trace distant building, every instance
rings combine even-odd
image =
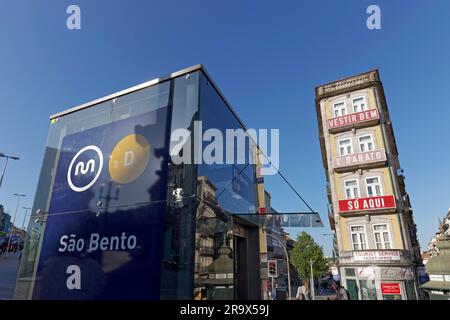
[[[25,239],[26,235],[26,231],[22,230],[23,229],[18,228],[12,224],[11,223],[10,230],[10,235],[19,237],[21,240]]]
[[[428,252],[422,252],[421,254],[422,260],[424,265],[426,265],[430,258],[431,258],[431,254]]]
[[[440,224],[435,237],[432,242],[428,253],[429,259],[426,265],[427,281],[422,284],[422,288],[424,288],[428,294],[431,300],[450,300],[450,208],[446,216]]]
[[[7,214],[9,213],[4,212],[4,208],[1,204],[0,206],[0,235],[2,235],[2,233],[7,234],[8,231],[10,227],[11,221],[11,215]]]

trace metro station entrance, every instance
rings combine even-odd
[[[234,298],[237,300],[261,299],[260,294],[260,281],[261,281],[259,272],[255,272],[255,270],[259,270],[260,263],[259,256],[259,240],[258,242],[259,231],[258,227],[236,216],[234,217],[233,234],[235,249],[234,266],[236,289],[235,287]]]

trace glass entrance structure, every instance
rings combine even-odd
[[[15,299],[231,299],[236,297],[236,258],[234,247],[243,245],[232,230],[237,226],[230,213],[255,213],[257,206],[255,165],[248,160],[238,164],[206,163],[199,158],[208,141],[201,133],[208,129],[219,130],[225,136],[226,129],[246,129],[202,66],[197,65],[51,116],[49,133],[16,287]],[[257,240],[245,245],[249,253],[245,258],[240,256],[241,263],[259,263],[257,227],[249,225],[242,229],[240,238]],[[259,285],[255,289],[246,288],[246,297],[259,299]],[[243,276],[258,284],[260,274],[251,272]]]

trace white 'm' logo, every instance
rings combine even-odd
[[[100,175],[103,165],[103,156],[101,150],[97,146],[91,145],[83,148],[79,151],[77,153],[71,161],[68,169],[67,176],[67,180],[70,187],[73,191],[78,192],[82,192],[90,188],[96,181]],[[72,168],[76,160],[81,154],[87,150],[91,150],[95,151],[98,155],[99,159],[99,164],[97,172],[94,178],[86,185],[82,187],[78,187],[73,184],[71,177]],[[75,171],[74,175],[76,176],[80,174],[84,175],[89,172],[95,172],[96,163],[94,159],[90,159],[86,164],[81,161],[77,163],[75,167]]]

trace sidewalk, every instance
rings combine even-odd
[[[0,300],[8,300],[13,298],[17,275],[20,261],[19,262],[20,251],[15,253],[9,252],[11,253],[6,253],[0,256]]]

